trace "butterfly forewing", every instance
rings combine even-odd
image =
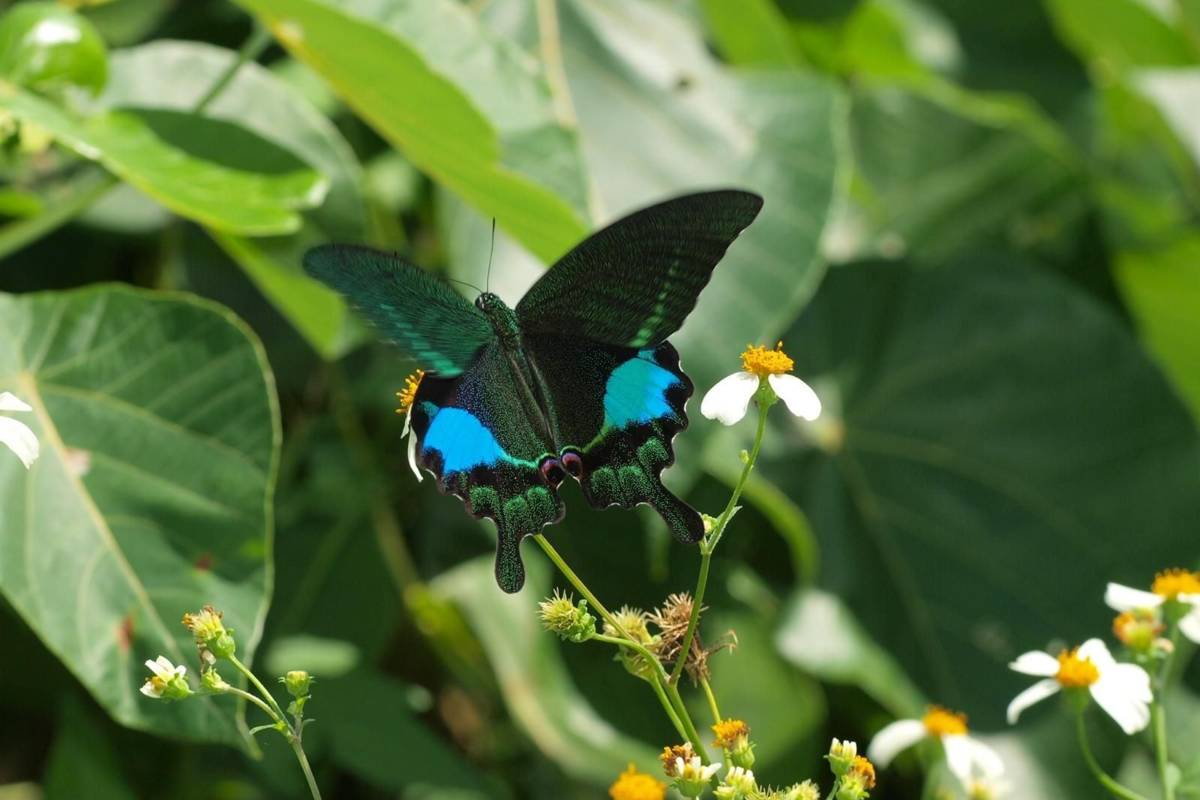
[[[739,233],[753,221],[763,204],[760,196],[734,189],[686,195],[638,211],[597,232],[569,252],[535,283],[516,308],[523,331],[585,336],[602,344],[638,348],[656,345],[678,329],[694,307],[713,270]]]
[[[470,365],[481,348],[495,337],[487,319],[479,310],[446,284],[397,256],[363,247],[340,245],[326,245],[308,250],[303,261],[307,272],[345,295],[387,337],[399,345],[425,369],[446,376],[459,375]]]

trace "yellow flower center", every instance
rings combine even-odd
[[[1113,632],[1117,639],[1127,646],[1137,650],[1143,650],[1149,648],[1153,643],[1155,638],[1164,631],[1165,627],[1160,621],[1156,610],[1146,609],[1135,609],[1119,614],[1113,621]]]
[[[967,718],[965,714],[954,712],[939,706],[931,706],[921,720],[930,736],[940,737],[950,735],[962,735],[968,733]]]
[[[666,789],[666,785],[646,774],[640,773],[632,763],[625,772],[621,774],[609,789],[609,795],[612,800],[664,800]]]
[[[794,361],[782,351],[782,344],[780,340],[774,350],[769,350],[761,346],[749,345],[741,356],[744,371],[757,375],[761,378],[769,375],[789,373],[794,369]]]
[[[1086,658],[1079,658],[1077,648],[1068,651],[1064,650],[1058,656],[1059,669],[1055,677],[1059,684],[1066,688],[1085,688],[1097,682],[1099,678],[1099,671],[1092,661]]]
[[[666,746],[660,755],[660,759],[662,763],[665,774],[670,777],[679,777],[676,774],[676,760],[680,758],[686,765],[694,753],[690,744]]]
[[[1169,600],[1175,600],[1181,594],[1200,594],[1200,573],[1177,568],[1163,571],[1156,576],[1152,586],[1152,592]]]
[[[731,749],[735,747],[738,739],[742,737],[749,737],[750,727],[744,721],[736,719],[727,719],[713,725],[712,729],[716,737],[715,744],[724,749]]]
[[[406,377],[404,389],[396,393],[399,401],[399,408],[397,408],[397,414],[406,414],[411,407],[415,399],[415,395],[420,385],[425,373],[423,370],[418,369],[413,373]]]
[[[876,778],[874,766],[866,757],[860,755],[855,757],[847,776],[857,779],[861,786],[866,789],[874,789],[876,782]]]

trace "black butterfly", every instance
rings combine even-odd
[[[412,395],[410,417],[416,461],[437,477],[439,490],[459,496],[474,516],[492,518],[499,529],[495,577],[505,592],[517,592],[525,582],[519,541],[564,517],[565,507],[556,490],[567,474],[577,479],[592,506],[651,504],[679,539],[693,543],[703,535],[701,515],[662,486],[661,471],[673,462],[672,437],[688,425],[684,407],[694,385],[680,369],[678,353],[666,338],[681,326],[729,245],[756,218],[763,200],[750,192],[723,190],[682,196],[638,211],[593,234],[560,259],[513,308],[486,291],[472,305],[449,286],[398,257],[362,247],[326,245],[307,252],[304,263],[308,272],[346,295],[370,319],[427,370]]]

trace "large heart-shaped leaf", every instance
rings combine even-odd
[[[7,84],[0,83],[0,107],[24,122],[41,128],[80,156],[95,161],[178,214],[215,228],[237,234],[262,235],[289,233],[298,229],[302,220],[296,210],[314,206],[323,199],[328,183],[311,170],[303,169],[275,176],[227,168],[192,156],[160,139],[144,121],[134,115],[116,112],[101,113],[84,119],[75,119],[47,101]]]
[[[550,260],[562,254],[585,230],[580,212],[555,191],[562,185],[561,158],[574,159],[568,135],[550,122],[520,130],[514,139],[535,142],[535,148],[520,151],[498,135],[506,120],[492,116],[531,104],[482,104],[445,73],[447,69],[467,63],[472,74],[491,73],[487,87],[494,87],[501,76],[514,76],[514,69],[488,67],[472,60],[450,59],[431,64],[421,43],[446,35],[447,28],[468,36],[493,66],[509,64],[473,21],[461,19],[462,10],[440,0],[433,12],[419,8],[428,3],[376,3],[336,4],[320,0],[239,0],[239,4],[257,15],[291,53],[321,74],[345,101],[420,168],[470,202],[543,259]],[[502,86],[491,91],[509,97],[512,91]],[[550,178],[537,174],[548,166],[553,169]],[[532,70],[526,70],[523,80],[531,80]]]
[[[170,706],[140,696],[144,660],[160,654],[195,667],[195,648],[180,621],[183,612],[209,602],[223,610],[246,658],[254,655],[269,598],[272,494],[280,433],[272,378],[259,344],[246,327],[226,310],[189,296],[153,294],[121,287],[98,287],[72,292],[0,297],[0,384],[34,407],[27,420],[42,443],[42,455],[27,473],[14,458],[0,458],[0,590],[44,642],[118,721],[134,727],[191,738],[231,740],[235,737],[233,703],[201,697]]]
[[[1108,629],[1108,613],[1101,600],[1108,579],[1142,586],[1157,570],[1196,558],[1184,526],[1200,514],[1200,442],[1191,419],[1162,376],[1114,317],[1058,281],[1015,262],[975,257],[976,265],[921,274],[898,264],[858,265],[832,270],[816,299],[784,340],[794,345],[798,374],[815,382],[827,409],[818,427],[802,426],[782,412],[768,437],[762,471],[804,506],[822,542],[822,578],[844,598],[872,634],[893,652],[932,700],[963,707],[985,723],[995,723],[1022,681],[1004,668],[1009,658],[1026,649],[1085,638]],[[797,449],[815,441],[825,448],[797,456]]]

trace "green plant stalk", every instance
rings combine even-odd
[[[619,634],[620,638],[605,636],[599,633],[593,638],[630,648],[643,655],[655,670],[654,682],[660,683],[682,726],[681,732],[704,762],[709,762],[707,753],[676,686],[669,678],[657,657],[625,631],[614,617],[566,562],[544,535],[539,533],[532,536],[563,575]]]
[[[286,715],[273,696],[259,680],[250,669],[243,664],[235,655],[229,655],[229,662],[250,682],[264,699],[268,702],[275,713],[274,716],[286,722]]]
[[[252,703],[258,707],[272,719],[277,725],[282,724],[287,725],[286,721],[279,717],[273,709],[257,696],[236,687],[231,686],[223,691],[225,693],[232,694]]]
[[[12,223],[0,229],[0,259],[34,242],[69,222],[93,205],[120,182],[116,176],[92,166],[82,177],[75,180],[66,198],[51,204],[49,210],[36,216]],[[198,115],[224,91],[244,64],[257,58],[271,42],[270,33],[261,27],[257,27],[241,48],[235,61],[222,73],[191,110]]]
[[[710,683],[707,678],[701,678],[700,683],[703,690],[715,723],[720,723],[722,719],[716,699]]]
[[[1123,800],[1148,800],[1148,799],[1122,785],[1104,771],[1094,757],[1088,739],[1082,709],[1076,713],[1076,727],[1079,746],[1089,769],[1100,784],[1112,795]]]
[[[1151,706],[1151,712],[1153,731],[1153,737],[1156,763],[1163,791],[1163,800],[1175,800],[1175,793],[1173,785],[1169,778],[1169,764],[1165,710],[1157,692]]]
[[[321,800],[321,794],[310,765],[302,746],[299,733],[289,738],[293,751],[299,763],[304,774],[311,794],[314,800]]]
[[[701,564],[693,599],[693,605],[687,630],[670,678],[672,686],[677,684],[685,665],[698,625],[709,574],[712,555],[732,515],[759,454],[764,436],[768,410],[774,401],[767,398],[762,387],[768,385],[763,380],[756,394],[759,412],[754,444],[728,502],[710,533],[701,542]]]

